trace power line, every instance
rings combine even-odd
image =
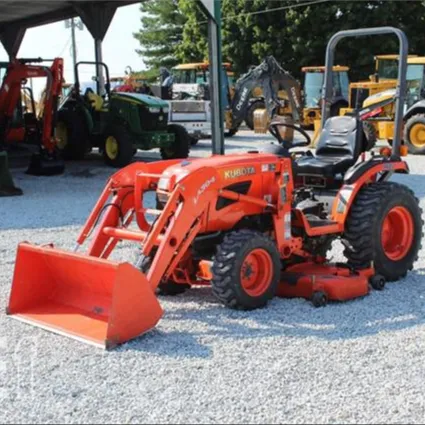
[[[244,16],[258,15],[267,13],[271,13],[284,10],[293,9],[301,7],[311,6],[314,5],[329,2],[333,0],[316,0],[308,2],[295,4],[286,6],[282,6],[277,8],[263,10],[259,11],[251,12],[240,13],[236,15],[230,16],[222,16],[222,21],[230,20],[233,19]],[[151,33],[164,31],[172,29],[183,29],[185,26],[185,24],[181,25],[177,25],[167,28],[160,28],[153,30],[148,31]],[[208,20],[204,20],[202,21],[198,21],[197,24],[202,25],[208,23]]]
[[[259,15],[260,14],[269,13],[290,9],[318,4],[328,2],[332,0],[316,0],[309,2],[303,3],[287,6],[283,6],[276,8],[263,10],[261,11],[241,13],[233,16],[222,16],[222,21],[223,21],[240,17],[245,16]],[[204,21],[200,21],[199,24],[201,24],[208,23],[208,19]]]
[[[71,40],[71,38],[70,36],[62,49],[60,53],[57,57],[62,57],[62,55],[63,55]]]

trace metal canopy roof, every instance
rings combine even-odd
[[[131,4],[138,3],[138,1],[94,0],[90,1],[80,0],[69,1],[51,0],[2,0],[0,3],[0,39],[9,55],[14,56],[17,52],[27,28],[43,25],[78,16],[82,19],[84,23],[95,39],[102,40],[104,37],[117,8]]]

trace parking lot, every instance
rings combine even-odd
[[[25,192],[23,197],[3,198],[0,205],[0,306],[0,422],[5,423],[165,423],[307,423],[419,423],[425,421],[425,292],[425,252],[421,251],[414,270],[401,281],[388,284],[384,290],[347,303],[334,303],[316,310],[310,302],[302,299],[274,299],[267,308],[250,312],[239,312],[227,309],[215,300],[208,288],[195,288],[180,296],[160,299],[166,313],[155,330],[109,353],[12,320],[4,314],[11,285],[17,244],[23,240],[39,244],[54,242],[59,247],[72,250],[78,232],[98,197],[112,169],[105,166],[100,158],[94,154],[86,161],[67,163],[65,175],[53,177],[35,177],[26,175],[21,167],[11,169],[16,183]],[[411,187],[425,209],[425,157],[409,156],[410,175],[392,177]],[[226,141],[226,153],[256,149],[271,141],[271,136],[242,131]],[[210,155],[210,141],[204,140],[192,149],[191,157]],[[122,245],[116,255],[123,260],[134,261],[134,245]],[[158,152],[138,152],[137,160],[159,160]],[[333,259],[342,261],[342,250],[337,242],[330,253]]]

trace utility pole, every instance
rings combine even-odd
[[[222,76],[223,69],[222,64],[221,15],[221,0],[200,0],[200,4],[208,17],[209,49],[210,88],[212,112],[212,153],[222,155],[225,153],[224,138],[224,116],[223,99]]]
[[[72,18],[65,21],[65,28],[70,28],[71,30],[71,52],[73,63],[74,70],[77,62],[77,55],[76,34],[76,28],[80,30],[81,31],[84,29],[84,25],[81,19],[76,18]]]
[[[76,45],[75,28],[75,19],[73,18],[71,18],[71,32],[72,46],[72,50],[73,66],[75,70],[75,68],[77,61],[77,49]]]

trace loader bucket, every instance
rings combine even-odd
[[[163,311],[145,275],[129,263],[119,263],[97,258],[59,250],[52,247],[41,247],[22,242],[18,248],[17,257],[9,304],[7,312],[12,317],[48,330],[108,349],[141,335],[154,327],[161,318]]]

